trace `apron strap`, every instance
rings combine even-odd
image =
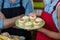
[[[23,4],[22,0],[20,0],[20,4],[21,8],[23,5],[21,4]]]
[[[51,14],[53,14],[53,13],[56,9],[56,7],[59,2],[59,0],[53,8],[53,10]]]
[[[2,5],[2,10],[4,6],[4,0],[3,0]]]

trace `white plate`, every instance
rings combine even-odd
[[[27,27],[21,26],[19,25],[19,21],[17,19],[15,23],[17,27],[22,29],[29,30],[33,30],[38,29],[44,26],[45,25],[45,21],[43,19],[42,21],[40,25],[40,26],[29,28],[25,28]]]

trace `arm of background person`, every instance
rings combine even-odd
[[[60,29],[60,3],[58,6],[58,11],[57,9],[58,13],[57,12],[58,16],[57,14],[58,17],[58,24]]]
[[[49,37],[56,39],[60,39],[60,31],[59,33],[55,32],[42,28],[41,28],[37,30],[43,33]]]

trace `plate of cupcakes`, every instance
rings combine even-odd
[[[34,15],[30,16],[23,16],[22,18],[18,19],[17,19],[15,23],[17,27],[22,29],[29,30],[33,30],[43,27],[45,25],[45,21],[41,18]]]

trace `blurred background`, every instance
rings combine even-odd
[[[42,10],[43,8],[44,10],[44,4],[43,0],[33,0],[34,10],[34,12],[38,12],[36,13],[41,14]]]

